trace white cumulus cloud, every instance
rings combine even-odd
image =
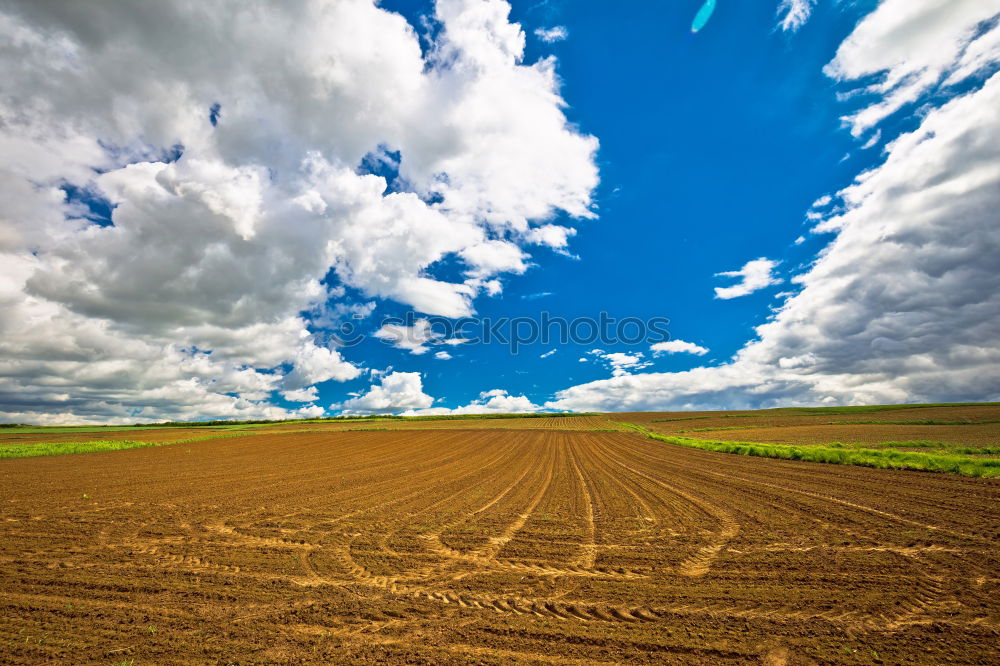
[[[669,354],[678,353],[687,353],[700,356],[707,354],[709,350],[706,348],[693,343],[681,340],[669,340],[651,345],[651,351],[656,355],[665,353]]]
[[[716,276],[740,278],[740,282],[732,286],[715,288],[715,297],[721,299],[730,299],[744,296],[769,286],[782,283],[781,279],[774,276],[773,272],[779,262],[762,257],[748,262],[739,270],[716,273]]]
[[[380,378],[379,383],[371,386],[368,391],[358,396],[339,403],[332,404],[329,408],[339,410],[346,414],[398,413],[408,410],[429,408],[435,400],[423,392],[421,375],[417,372],[392,372]]]
[[[994,65],[1000,46],[1000,24],[995,20],[1000,11],[1000,0],[883,0],[854,30],[838,48],[835,59],[826,67],[827,74],[840,81],[849,82],[875,76],[875,80],[859,90],[874,100],[846,119],[856,137],[907,104],[914,102],[927,92],[943,84],[950,85]]]
[[[539,411],[543,408],[534,404],[525,396],[512,396],[506,390],[494,389],[480,394],[479,398],[466,405],[451,409],[443,408],[414,409],[406,411],[403,415],[430,415],[508,413],[530,413]]]
[[[282,392],[282,397],[291,402],[312,402],[318,399],[318,392],[316,387],[312,386],[304,389],[299,389]]]
[[[553,58],[525,62],[525,35],[502,0],[438,0],[432,41],[424,52],[413,25],[374,2],[149,3],[125,9],[117,2],[53,3],[11,0],[0,5],[0,371],[0,419],[43,422],[150,420],[205,417],[276,418],[292,413],[270,404],[271,394],[358,376],[360,368],[335,347],[325,345],[311,322],[355,306],[342,300],[348,286],[367,299],[391,299],[431,315],[468,316],[478,295],[500,293],[503,274],[520,273],[529,265],[525,248],[541,243],[560,249],[573,230],[553,228],[550,219],[593,218],[591,194],[597,184],[596,141],[566,121]],[[450,280],[432,277],[427,268],[449,257],[464,264],[464,275]],[[383,179],[362,167],[373,159],[394,168],[399,175]],[[112,208],[110,224],[92,215],[87,200]]]

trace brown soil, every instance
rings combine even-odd
[[[1000,405],[984,404],[959,406],[953,405],[930,407],[919,406],[887,409],[876,407],[866,410],[839,413],[826,410],[811,412],[807,409],[779,409],[736,411],[638,412],[613,414],[626,420],[647,423],[652,422],[666,425],[677,422],[679,427],[695,427],[706,422],[733,425],[748,423],[759,423],[767,425],[802,424],[822,424],[834,422],[870,421],[883,422],[920,421],[928,420],[976,422],[994,420],[1000,420]]]
[[[793,410],[773,410],[738,412],[658,412],[610,414],[611,419],[640,424],[655,432],[705,439],[804,445],[826,444],[834,442],[876,444],[893,441],[926,441],[968,446],[1000,446],[1000,423],[987,423],[1000,420],[1000,405],[958,406],[899,409],[858,413],[829,413],[814,414]],[[927,425],[916,423],[927,421],[937,421],[942,425]],[[969,425],[943,425],[950,422],[965,422]]]
[[[0,461],[0,654],[4,663],[137,663],[612,663],[985,663],[995,659],[1000,632],[1000,482],[925,473],[885,471],[731,456],[666,445],[634,434],[498,429],[479,421],[480,429],[273,434],[106,453]]]
[[[52,442],[119,441],[172,442],[185,439],[213,437],[247,431],[218,428],[201,427],[197,428],[170,428],[109,430],[97,432],[76,432],[44,431],[29,433],[6,433],[0,430],[0,444],[24,444]]]
[[[387,422],[384,427],[396,429],[454,429],[458,428],[515,430],[532,429],[587,431],[608,429],[613,430],[628,430],[610,422],[607,415],[581,415],[573,416],[515,418],[443,420],[423,420]]]
[[[878,444],[886,442],[915,442],[924,441],[966,446],[984,447],[1000,445],[1000,424],[956,426],[873,425],[818,425],[766,427],[756,427],[737,430],[688,431],[679,434],[700,439],[762,442],[782,444],[807,445],[817,445],[839,442],[843,443]]]
[[[245,427],[181,427],[108,429],[97,432],[81,432],[50,430],[27,433],[9,433],[0,428],[0,444],[27,444],[49,442],[120,441],[125,440],[162,443],[190,439],[229,436],[298,432],[337,432],[383,430],[451,430],[459,428],[515,430],[532,429],[587,431],[607,429],[614,430],[628,430],[610,422],[605,416],[571,416],[567,417],[426,420],[340,421],[311,423],[304,422],[275,425],[249,425]]]
[[[454,419],[435,419],[352,421],[309,423],[293,423],[274,426],[266,426],[267,432],[276,432],[299,431],[306,428],[311,431],[330,430],[334,431],[383,429],[392,430],[422,430],[487,429],[514,430],[531,429],[587,431],[606,429],[617,430],[624,429],[608,421],[608,415],[580,415],[576,416],[482,418]]]

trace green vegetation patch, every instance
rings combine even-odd
[[[682,446],[732,454],[832,464],[841,464],[886,469],[912,470],[958,474],[963,476],[989,478],[1000,476],[1000,459],[975,459],[958,455],[899,451],[892,449],[858,449],[829,446],[796,446],[760,443],[713,441],[683,437],[662,435],[633,424],[621,423],[653,439]]]
[[[702,428],[689,428],[675,431],[679,433],[761,429],[784,428],[823,427],[833,425],[875,425],[879,426],[900,425],[929,426],[968,426],[1000,423],[1000,420],[968,421],[876,421],[842,421],[822,423],[796,423],[706,427]]]
[[[542,412],[535,412],[531,413],[500,413],[478,414],[454,414],[411,416],[399,416],[391,415],[376,417],[372,420],[381,420],[386,419],[406,421],[464,420],[516,419],[573,417],[586,416],[603,416],[603,413],[591,412],[554,412],[550,413]],[[344,416],[327,420],[334,422],[346,420]]]
[[[112,425],[90,426],[38,426],[18,424],[0,424],[3,434],[41,434],[64,433],[91,433],[133,431],[157,430],[165,427],[186,428],[203,428],[208,431],[217,430],[231,430],[246,427],[242,424],[225,426],[209,426],[187,425],[183,424],[168,426],[146,424],[140,425]]]
[[[890,441],[877,443],[879,446],[891,448],[923,448],[946,449],[954,448],[956,445],[940,442],[918,440],[920,441]],[[863,448],[870,447],[871,444],[855,444],[852,446]]]
[[[226,433],[228,434],[213,435],[169,441],[157,442],[146,442],[134,440],[99,440],[79,442],[45,442],[22,444],[0,444],[0,459],[79,454],[161,446],[208,440],[245,436],[252,433]]]
[[[154,443],[128,440],[95,440],[84,442],[47,442],[32,444],[6,444],[0,445],[0,458],[16,458],[88,453],[119,450],[155,446],[168,443],[166,442],[158,442]]]
[[[750,418],[767,416],[773,414],[831,415],[844,414],[868,414],[888,411],[948,407],[977,407],[1000,406],[997,402],[967,403],[938,403],[883,405],[817,407],[786,407],[746,411],[728,414],[724,413],[657,419],[649,422],[656,423],[705,419],[730,418]],[[995,423],[999,421],[991,420],[974,422],[970,421],[914,420],[897,422],[883,421],[850,421],[830,422],[830,424],[884,424],[907,425],[961,425],[979,423]]]
[[[787,412],[811,414],[834,414],[875,413],[887,411],[942,407],[969,407],[1000,406],[998,402],[969,402],[967,403],[936,403],[858,406],[812,407],[795,407],[777,408],[760,411],[764,412]]]
[[[686,429],[675,431],[679,433],[700,432],[730,431],[743,430],[764,429],[777,426],[759,425],[745,425],[741,426],[723,426]]]
[[[127,425],[57,426],[44,426],[21,424],[0,424],[0,428],[6,433],[51,433],[55,432],[78,433],[89,433],[130,430],[146,430],[168,428],[203,428],[213,430],[242,430],[254,427],[294,424],[397,421],[470,420],[536,418],[551,418],[581,416],[603,416],[596,412],[577,413],[573,412],[539,412],[537,413],[500,413],[482,414],[407,416],[389,414],[379,415],[326,417],[305,419],[225,421],[221,420],[208,421],[168,422]]]
[[[1000,420],[995,419],[993,420],[965,421],[945,420],[913,420],[891,421],[878,421],[872,420],[862,421],[858,420],[852,421],[839,421],[831,422],[827,425],[908,425],[931,426],[962,426],[992,424],[1000,423]]]

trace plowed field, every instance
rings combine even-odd
[[[612,415],[613,419],[639,424],[661,434],[690,436],[695,438],[787,444],[803,446],[836,442],[866,445],[876,445],[886,442],[934,442],[949,445],[976,447],[1000,446],[1000,405],[986,404],[965,406],[921,406],[888,409],[876,407],[841,413],[832,410],[782,409],[736,412],[659,412],[627,413]]]
[[[246,432],[241,430],[204,428],[171,428],[104,430],[93,432],[61,432],[57,430],[48,432],[10,433],[0,430],[0,444],[31,444],[49,442],[108,440],[118,441],[129,440],[137,440],[145,442],[171,442],[180,440],[218,436]]]
[[[629,433],[534,429],[506,430],[486,421],[484,428],[349,432],[280,432],[107,453],[0,460],[0,660],[9,663],[347,663],[365,660],[395,663],[897,663],[990,662],[1000,646],[1000,482],[987,480],[732,456],[672,446]]]

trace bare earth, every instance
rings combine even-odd
[[[974,447],[1000,446],[1000,405],[983,404],[972,406],[919,407],[855,413],[812,413],[795,410],[772,410],[735,412],[648,412],[613,415],[617,420],[636,423],[662,434],[689,436],[700,439],[760,442],[803,446],[836,442],[875,445],[885,442],[924,441]]]
[[[985,663],[995,660],[1000,642],[1000,481],[732,456],[673,446],[625,432],[586,432],[587,428],[615,427],[597,416],[593,423],[551,419],[432,422],[411,430],[285,432],[96,454],[0,460],[0,661],[7,663],[339,663],[365,660],[394,663],[894,663]]]

